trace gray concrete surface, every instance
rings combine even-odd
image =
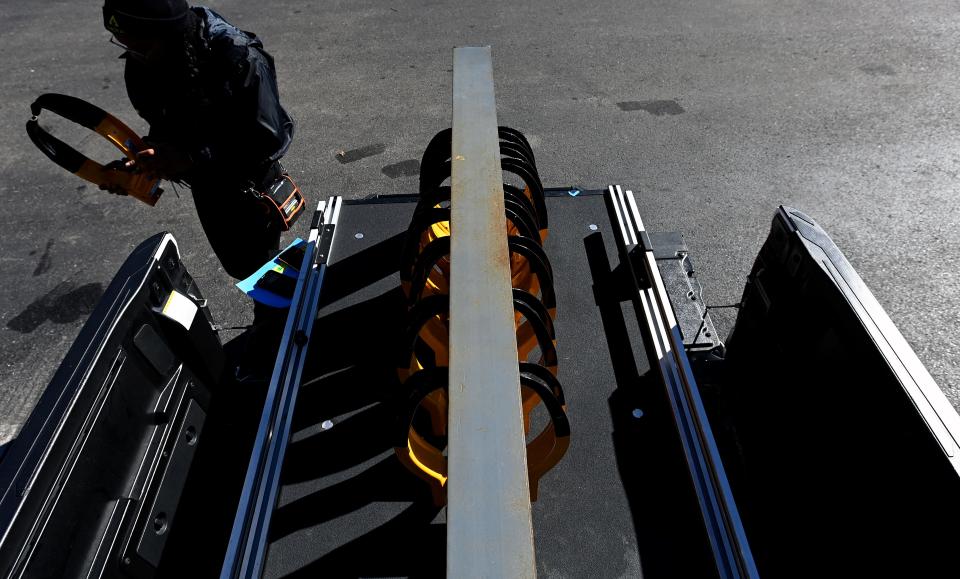
[[[452,49],[456,45],[493,45],[499,120],[529,134],[545,184],[596,186],[618,181],[638,191],[648,228],[681,230],[693,252],[710,303],[734,303],[778,203],[791,204],[815,218],[831,233],[955,405],[960,404],[960,341],[955,330],[960,310],[960,200],[957,195],[960,166],[960,18],[951,2],[873,0],[860,2],[725,0],[467,2],[340,0],[330,2],[225,0],[210,4],[239,26],[258,33],[277,60],[282,98],[299,125],[287,164],[314,201],[330,194],[358,196],[415,192],[417,160],[430,137],[449,123]],[[118,53],[101,26],[99,2],[0,1],[0,128],[0,444],[13,437],[76,335],[96,299],[134,245],[160,229],[176,234],[185,260],[212,303],[215,316],[227,326],[249,322],[250,309],[216,261],[195,216],[190,195],[168,192],[155,208],[96,192],[45,159],[24,136],[29,104],[42,91],[64,92],[95,102],[145,131],[126,99]],[[106,151],[86,137],[84,151]],[[51,122],[50,126],[67,134],[71,128]]]

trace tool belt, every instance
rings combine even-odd
[[[290,229],[304,211],[305,205],[305,199],[299,187],[287,173],[279,162],[275,162],[268,168],[266,176],[255,186],[252,181],[248,190],[262,207],[271,222],[282,231],[286,231]]]

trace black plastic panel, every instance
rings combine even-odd
[[[794,210],[781,207],[749,278],[736,326],[727,344],[726,376],[713,384],[716,424],[723,424],[727,465],[761,573],[767,576],[956,576],[955,546],[960,542],[960,501],[960,481],[955,464],[955,447],[957,415],[839,249],[812,219]]]
[[[445,569],[445,509],[433,506],[427,486],[400,465],[392,450],[398,388],[395,361],[407,311],[397,273],[405,232],[417,197],[402,196],[346,204],[341,219],[350,234],[338,238],[337,258],[331,264],[311,347],[314,354],[298,399],[297,417],[284,468],[284,485],[271,528],[272,541],[265,577],[316,576],[443,576]],[[541,480],[539,500],[532,506],[538,567],[541,576],[598,577],[708,577],[715,572],[666,395],[647,378],[643,348],[634,322],[629,303],[622,304],[608,258],[616,255],[601,195],[547,195],[551,229],[545,246],[553,271],[558,304],[555,324],[559,367],[572,434],[568,454]],[[668,267],[676,266],[675,236],[664,239]]]
[[[0,465],[0,576],[152,576],[163,551],[163,535],[170,530],[192,457],[187,428],[199,434],[214,385],[219,381],[224,360],[220,341],[212,329],[202,296],[180,261],[175,241],[169,234],[159,234],[140,245],[126,261],[101,300]],[[199,308],[188,327],[159,313],[172,290],[183,294]],[[144,529],[150,529],[161,506],[168,522],[160,541],[143,541]],[[128,548],[131,541],[139,542],[140,550]]]

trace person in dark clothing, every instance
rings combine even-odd
[[[151,126],[145,140],[150,147],[125,162],[127,167],[190,186],[201,225],[224,270],[235,279],[245,279],[276,254],[279,248],[280,229],[255,196],[285,173],[279,161],[291,144],[295,125],[279,101],[274,62],[255,34],[240,30],[208,7],[189,7],[186,0],[106,0],[103,9],[104,26],[113,34],[112,42],[124,48],[126,90],[135,110]],[[255,303],[254,331],[268,325],[265,334],[276,335],[283,318],[277,310]]]
[[[189,183],[203,229],[226,272],[234,278],[244,279],[274,255],[278,248],[280,232],[249,189],[261,191],[284,172],[278,161],[287,151],[293,138],[293,123],[279,101],[273,60],[255,34],[239,30],[214,11],[203,7],[189,8],[185,0],[106,0],[103,10],[105,26],[125,49],[125,82],[129,98],[140,116],[151,125],[146,141],[152,146],[127,164],[169,180]]]

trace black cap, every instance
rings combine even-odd
[[[182,30],[189,8],[186,0],[106,0],[103,9],[104,26],[110,33],[138,36],[161,36]]]

